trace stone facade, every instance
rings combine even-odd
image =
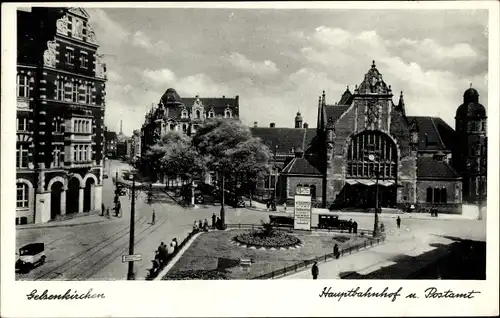
[[[101,57],[97,52],[98,46],[95,41],[95,34],[88,22],[89,14],[81,8],[32,8],[31,12],[18,11],[17,106],[17,145],[16,166],[17,170],[16,195],[16,224],[35,223],[44,223],[65,215],[100,211],[102,198],[103,131],[105,100],[105,66]]]

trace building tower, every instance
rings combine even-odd
[[[303,119],[301,115],[300,111],[298,111],[295,118],[295,128],[302,128],[303,124]]]
[[[452,161],[455,168],[463,178],[462,198],[464,202],[480,202],[486,198],[486,186],[487,168],[486,164],[487,152],[487,132],[486,127],[487,119],[485,107],[479,103],[479,93],[473,88],[471,83],[470,88],[465,91],[463,97],[463,104],[459,106],[456,112],[456,138],[457,142],[454,146]]]

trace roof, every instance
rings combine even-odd
[[[322,176],[322,174],[305,158],[295,158],[283,169],[282,173],[285,174],[290,174],[311,175],[315,175]]]
[[[419,134],[418,149],[420,151],[451,151],[454,141],[454,137],[455,131],[445,122],[441,118],[437,117],[409,116],[407,118],[409,122],[416,120]]]
[[[460,177],[458,173],[445,161],[437,160],[431,157],[421,157],[417,159],[417,179],[432,179],[436,180],[447,179],[459,179]]]
[[[214,97],[202,98],[192,97],[186,98],[182,98],[183,104],[189,109],[191,109],[197,99],[199,99],[203,105],[206,112],[212,109],[217,113],[220,113],[228,107],[233,110],[238,110],[238,106],[239,96],[234,97],[236,98],[228,98],[224,97],[220,98]]]
[[[116,132],[112,131],[105,131],[105,139],[108,140],[116,140],[117,138],[117,136]]]
[[[266,145],[271,149],[271,153],[274,153],[276,144],[278,147],[276,151],[278,153],[288,153],[293,154],[295,149],[299,148],[306,149],[316,134],[316,129],[296,128],[279,128],[257,127],[250,128],[250,129],[254,137],[259,137],[265,145]]]
[[[350,106],[346,105],[326,105],[325,109],[326,113],[326,122],[328,122],[329,118],[332,117],[334,124],[341,116]]]

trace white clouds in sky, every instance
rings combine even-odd
[[[471,81],[481,95],[481,102],[487,107],[487,40],[481,27],[479,33],[473,30],[481,20],[475,15],[457,17],[452,29],[438,21],[439,12],[434,13],[432,21],[421,23],[422,14],[416,19],[413,12],[405,19],[403,14],[386,12],[370,12],[365,20],[356,18],[357,11],[334,19],[324,12],[326,19],[316,19],[315,12],[287,12],[258,18],[261,25],[280,25],[289,21],[292,16],[300,22],[285,28],[255,28],[248,33],[249,23],[259,14],[249,10],[238,11],[239,19],[208,21],[179,25],[183,21],[191,21],[193,12],[180,9],[166,22],[166,14],[144,13],[135,23],[139,29],[126,22],[135,12],[124,10],[115,15],[115,11],[88,9],[102,50],[116,52],[117,61],[108,65],[106,121],[122,116],[130,132],[142,126],[144,110],[150,107],[152,102],[157,102],[167,88],[172,87],[182,96],[191,97],[197,94],[203,97],[230,96],[240,95],[240,111],[242,120],[250,126],[255,120],[262,126],[274,121],[278,126],[292,126],[296,111],[300,110],[306,123],[316,125],[317,100],[323,89],[327,91],[327,103],[332,104],[339,100],[347,86],[359,85],[374,60],[386,83],[392,87],[396,104],[399,92],[403,90],[409,115],[440,116],[453,127],[455,110],[462,102],[462,94]],[[456,28],[460,34],[447,34]],[[449,20],[452,13],[445,13]]]
[[[239,71],[253,75],[260,76],[273,75],[279,73],[279,71],[275,63],[269,60],[259,61],[253,61],[247,58],[245,55],[235,52],[224,58],[225,61],[229,62],[229,64]]]

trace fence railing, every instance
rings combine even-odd
[[[189,233],[186,237],[178,246],[172,254],[169,254],[167,259],[165,263],[164,263],[154,272],[151,270],[149,270],[149,274],[147,275],[146,280],[154,280],[162,271],[175,257],[179,252],[187,243],[197,232],[191,231],[193,232],[189,232]]]
[[[226,229],[250,229],[254,230],[257,229],[262,228],[262,224],[240,223],[235,223],[233,224],[226,224]],[[318,232],[325,232],[344,233],[349,234],[348,230],[344,230],[332,228],[327,228],[311,227],[311,231]],[[368,235],[372,235],[373,230],[369,229],[357,229],[357,234],[363,236]],[[273,226],[278,229],[287,230],[293,230],[293,225],[287,225],[283,224]]]
[[[302,269],[306,269],[311,263],[323,261],[326,262],[330,259],[331,260],[337,259],[337,256],[332,249],[332,253],[328,253],[317,257],[313,259],[303,261],[281,268],[274,270],[269,273],[252,278],[255,279],[273,279],[277,277],[283,276],[294,273]],[[385,237],[384,235],[374,238],[338,251],[338,257],[351,254],[368,247],[379,244],[385,241]]]

